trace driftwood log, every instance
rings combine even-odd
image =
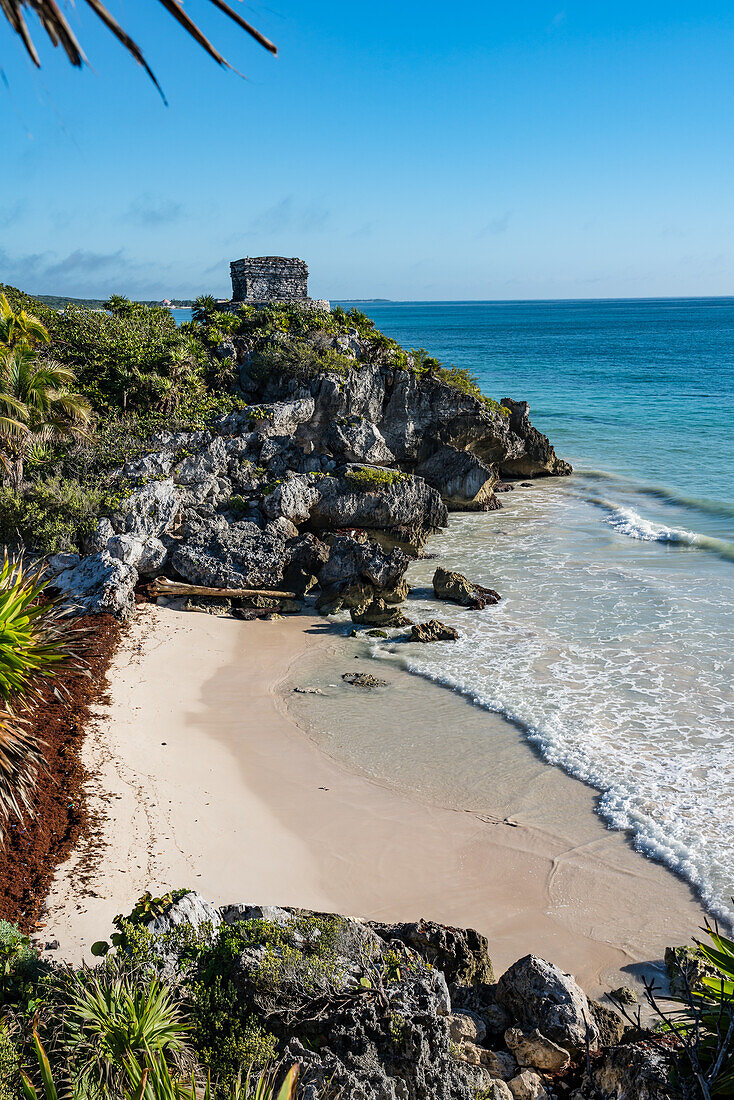
[[[152,584],[153,593],[157,596],[206,596],[226,598],[262,597],[280,599],[295,599],[295,592],[260,589],[234,588],[228,589],[194,585],[176,581],[172,581],[160,576]]]

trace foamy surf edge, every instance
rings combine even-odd
[[[580,750],[566,751],[551,731],[528,725],[508,706],[497,698],[490,698],[463,684],[445,672],[418,667],[410,657],[376,644],[369,645],[372,655],[378,659],[395,661],[410,673],[454,691],[480,708],[504,718],[512,724],[549,765],[561,768],[567,774],[587,784],[600,794],[595,811],[611,828],[628,833],[634,847],[641,855],[665,866],[691,886],[711,915],[734,928],[734,910],[721,903],[714,883],[709,876],[709,867],[700,861],[690,847],[676,837],[670,836],[662,825],[636,806],[634,792],[623,785],[611,783],[598,769],[593,761]]]

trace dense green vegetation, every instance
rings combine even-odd
[[[242,408],[247,401],[238,389],[235,359],[246,355],[250,377],[261,382],[276,374],[307,379],[329,372],[342,381],[368,361],[447,384],[506,416],[507,412],[483,395],[468,372],[443,365],[419,348],[408,352],[376,329],[374,323],[359,310],[336,307],[331,313],[294,306],[242,307],[238,313],[223,312],[211,296],[202,296],[193,304],[192,321],[177,327],[169,310],[112,295],[101,312],[73,304],[58,313],[18,289],[6,286],[5,322],[0,321],[0,540],[15,549],[26,547],[41,554],[83,550],[101,515],[110,514],[128,488],[111,475],[125,462],[145,452],[147,440],[160,430],[187,430],[206,427],[214,417]],[[354,355],[353,337],[359,338],[362,355]]]
[[[53,295],[35,295],[37,300],[54,310],[64,309],[69,306],[93,309],[105,309],[107,300]],[[174,308],[186,308],[192,306],[192,301],[188,299],[170,299],[170,306]],[[162,304],[159,300],[141,300],[140,305],[158,307]]]
[[[0,456],[4,464],[0,497],[0,538],[5,545],[47,553],[83,549],[86,538],[94,531],[99,517],[113,511],[125,489],[108,477],[111,471],[146,449],[146,441],[159,429],[205,427],[212,417],[242,406],[243,401],[230,392],[233,380],[232,364],[217,362],[199,332],[177,328],[169,310],[112,297],[105,313],[74,307],[57,314],[15,288],[5,288],[7,307],[0,306]]]
[[[268,1067],[275,1064],[284,1038],[267,1029],[268,1006],[305,1003],[336,988],[344,979],[339,962],[339,950],[346,924],[341,918],[303,915],[284,927],[268,921],[242,920],[215,930],[208,924],[195,930],[186,923],[154,936],[144,925],[154,916],[164,914],[185,891],[176,891],[161,898],[143,897],[130,915],[117,918],[114,945],[95,969],[67,970],[41,961],[27,938],[14,926],[0,920],[0,1061],[14,1085],[7,1094],[8,1100],[18,1100],[21,1067],[37,1090],[43,1084],[45,1057],[49,1078],[75,1100],[128,1096],[130,1065],[164,1068],[171,1078],[172,1091],[143,1093],[151,1099],[191,1097],[190,1078],[206,1082],[212,1100],[268,1100]],[[241,968],[242,958],[253,960],[244,980]]]

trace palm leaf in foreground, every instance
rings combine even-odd
[[[22,559],[12,560],[6,554],[0,569],[0,840],[4,823],[11,814],[21,815],[23,809],[30,809],[30,797],[42,759],[40,743],[31,731],[25,718],[14,712],[18,704],[26,707],[37,698],[41,679],[55,674],[71,662],[79,672],[79,664],[74,655],[83,633],[80,629],[67,624],[65,610],[53,603],[40,601],[46,587],[39,572],[26,570]]]
[[[66,17],[55,0],[0,0],[0,7],[15,34],[20,38],[34,65],[40,68],[41,62],[26,22],[23,9],[28,7],[35,12],[44,30],[54,46],[61,46],[73,66],[81,67],[86,61],[86,57]],[[100,0],[85,0],[90,8],[138,63],[143,67],[160,91],[160,86],[144,57],[141,49]],[[230,64],[206,37],[195,22],[191,19],[177,0],[158,0],[186,31],[219,65],[230,68]],[[224,0],[209,0],[212,4],[272,54],[277,54],[277,47]]]
[[[43,761],[37,740],[29,730],[26,722],[18,716],[7,710],[0,710],[0,839],[2,838],[3,824],[11,814],[20,816],[23,810],[30,808],[30,798],[35,782],[38,769]]]

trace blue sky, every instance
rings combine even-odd
[[[270,0],[271,5],[243,3],[241,10],[281,47],[275,60],[202,0],[187,0],[186,7],[248,79],[218,69],[153,0],[110,0],[110,7],[141,44],[169,99],[166,108],[148,78],[78,0],[71,14],[93,68],[77,72],[37,33],[45,67],[37,74],[1,21],[3,131],[0,182],[0,279],[36,292],[102,297],[114,291],[140,297],[228,293],[228,260],[251,254],[298,255],[309,262],[314,296],[410,299],[544,298],[734,294],[734,11],[725,3],[602,2],[447,3]]]

